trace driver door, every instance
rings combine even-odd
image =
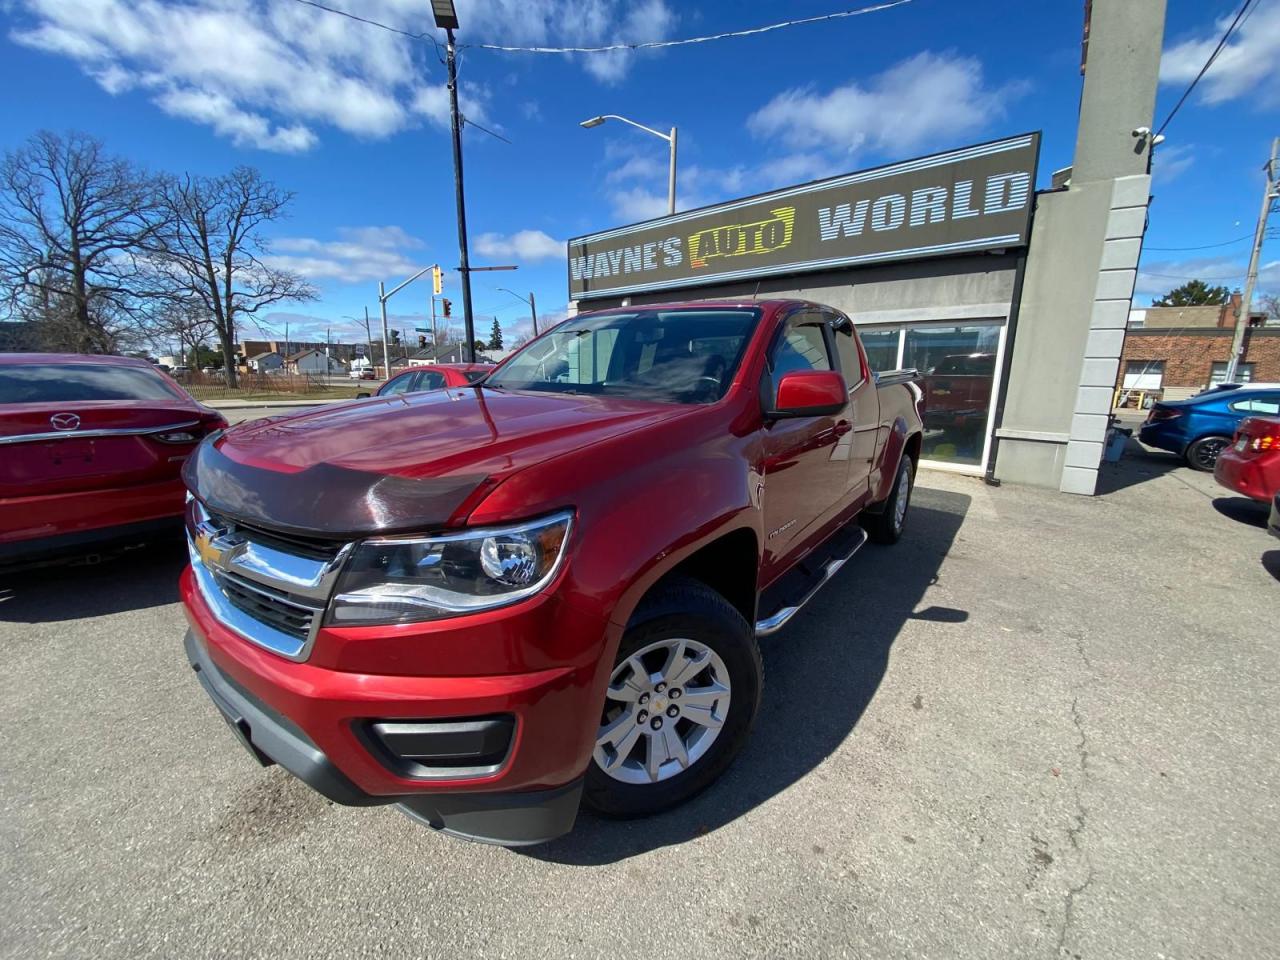
[[[764,558],[761,583],[768,583],[785,571],[796,551],[845,496],[849,468],[851,423],[848,406],[835,415],[778,419],[768,424],[764,431],[762,472],[763,476]],[[774,391],[783,373],[800,370],[840,370],[834,353],[827,316],[815,310],[803,308],[786,317],[768,358],[767,390]]]

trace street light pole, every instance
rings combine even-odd
[[[618,115],[600,115],[580,122],[580,127],[591,128],[598,126],[611,119],[625,123],[668,142],[669,146],[669,161],[668,204],[669,214],[674,214],[676,207],[677,131],[675,126],[671,127],[668,135],[657,130]]]
[[[1246,277],[1246,282],[1236,323],[1230,355],[1225,373],[1224,382],[1235,382],[1244,349],[1244,337],[1249,324],[1252,297],[1257,279],[1260,255],[1265,235],[1271,204],[1280,194],[1280,174],[1277,170],[1277,162],[1280,157],[1280,136],[1273,139],[1271,155],[1266,168],[1266,179],[1261,210],[1256,227],[1254,241]]]
[[[536,338],[538,334],[535,298],[534,292],[530,292],[527,299],[509,288],[496,288],[502,292],[506,292],[529,305],[531,309],[531,316],[533,328],[533,334]]]

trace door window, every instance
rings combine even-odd
[[[407,373],[401,375],[384,385],[379,394],[383,396],[401,394],[409,392],[412,381],[417,378],[417,373]]]
[[[414,386],[413,390],[428,390],[437,389],[445,386],[445,378],[443,374],[438,371],[428,371],[421,374],[418,383]]]
[[[848,386],[851,390],[863,381],[863,369],[851,323],[840,318],[841,322],[833,327],[833,333],[842,373]]]
[[[776,381],[783,374],[796,371],[829,371],[833,369],[825,338],[825,318],[821,314],[809,312],[799,312],[788,317],[781,337],[774,348],[769,362]]]

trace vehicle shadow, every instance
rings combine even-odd
[[[48,623],[100,616],[170,604],[178,600],[178,579],[187,558],[185,544],[180,536],[171,541],[161,541],[114,555],[94,564],[51,566],[0,575],[0,623]]]
[[[1264,553],[1261,558],[1262,565],[1267,572],[1278,581],[1280,581],[1280,550],[1272,550]]]
[[[856,726],[885,674],[892,645],[910,618],[957,624],[967,619],[966,611],[921,604],[956,536],[972,499],[962,494],[919,488],[914,498],[908,531],[897,546],[864,548],[786,629],[761,643],[765,669],[764,699],[751,738],[730,770],[701,796],[671,812],[642,820],[616,821],[598,817],[583,809],[573,833],[552,842],[515,851],[526,857],[572,865],[597,865],[615,862],[658,848],[682,843],[724,826],[803,778],[834,752]]]
[[[1221,515],[1239,523],[1260,528],[1266,529],[1269,516],[1270,505],[1261,503],[1244,497],[1219,497],[1212,501],[1213,508]]]

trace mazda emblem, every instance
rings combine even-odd
[[[63,431],[69,431],[77,429],[80,425],[81,420],[79,416],[73,413],[60,413],[51,416],[50,421],[51,426],[56,430]]]

